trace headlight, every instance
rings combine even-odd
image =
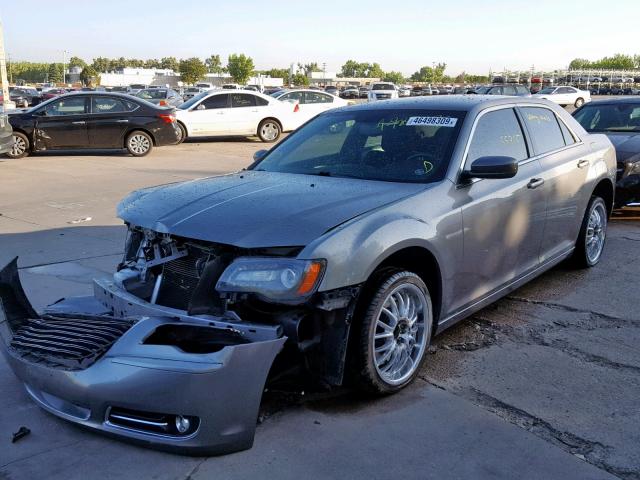
[[[638,160],[633,163],[629,163],[629,167],[627,171],[628,176],[629,175],[633,175],[640,174],[640,160]]]
[[[218,281],[216,287],[219,292],[235,292],[254,293],[272,300],[288,302],[293,302],[302,300],[314,293],[318,286],[324,272],[325,260],[302,260],[286,258],[260,257],[240,257],[228,266]]]

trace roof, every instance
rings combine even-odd
[[[471,95],[447,95],[431,97],[412,97],[393,100],[378,101],[371,103],[364,103],[345,108],[365,110],[376,109],[424,109],[465,111],[480,110],[494,106],[525,103],[529,104],[549,106],[554,104],[546,100],[526,97],[507,96],[485,95],[469,94]]]
[[[584,105],[590,105],[597,104],[595,105],[608,104],[628,103],[635,104],[640,104],[640,97],[632,97],[626,96],[628,97],[615,98],[596,100],[594,100],[589,103]]]

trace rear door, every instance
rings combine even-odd
[[[589,168],[588,154],[588,148],[578,141],[576,137],[551,109],[536,106],[534,107],[520,107],[519,112],[531,138],[535,155],[539,158],[542,169],[541,176],[545,182],[544,186],[547,193],[547,212],[541,251],[541,262],[549,259],[573,247],[576,240],[590,194],[587,190],[587,177]]]
[[[190,135],[201,136],[207,136],[226,135],[231,132],[229,125],[231,109],[230,106],[230,95],[225,93],[208,96],[192,108],[189,112],[188,119]]]
[[[119,97],[103,96],[91,96],[91,110],[87,122],[89,140],[92,147],[101,148],[122,148],[124,145],[124,137],[130,126],[134,111],[141,107],[136,103]]]
[[[255,134],[261,120],[269,116],[266,112],[268,108],[268,103],[263,99],[249,93],[231,93],[231,109],[228,118],[228,124],[232,134],[246,135]]]
[[[56,100],[35,111],[37,117],[35,135],[36,150],[47,149],[81,147],[87,147],[89,143],[87,127],[88,96],[74,94]]]

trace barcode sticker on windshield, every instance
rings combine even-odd
[[[429,116],[427,117],[411,117],[407,120],[406,125],[409,126],[415,126],[422,125],[431,126],[454,127],[457,122],[457,118],[447,117],[443,117]]]

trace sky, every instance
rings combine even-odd
[[[447,63],[447,74],[455,75],[461,72],[486,74],[490,71],[564,68],[575,57],[595,59],[616,53],[640,54],[637,34],[640,17],[640,0],[617,0],[609,7],[600,0],[582,0],[578,2],[538,0],[483,1],[477,0],[434,1],[426,0],[313,1],[248,0],[214,1],[183,0],[123,1],[67,0],[59,3],[31,0],[25,9],[17,0],[0,0],[0,17],[4,25],[5,48],[13,60],[61,62],[64,50],[89,62],[95,57],[160,58],[165,56],[205,58],[218,53],[225,60],[230,53],[244,53],[252,57],[257,69],[284,68],[294,62],[326,64],[327,72],[337,71],[348,58],[361,62],[379,62],[385,71],[394,70],[409,75],[423,66],[438,62]]]

